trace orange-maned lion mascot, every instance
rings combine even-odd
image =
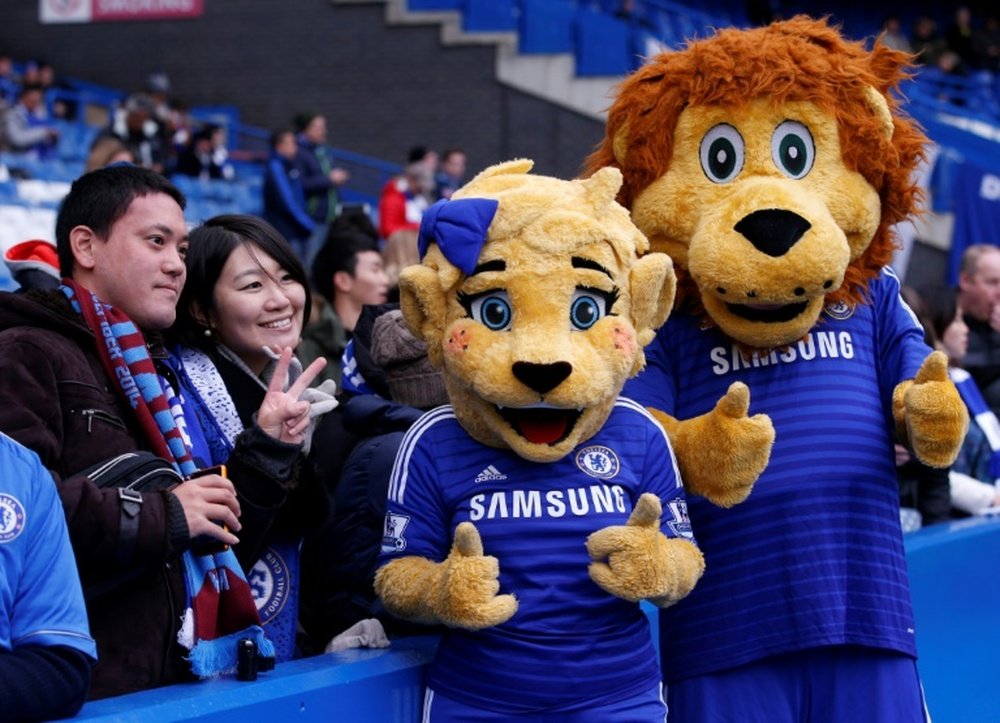
[[[894,434],[928,465],[947,467],[958,451],[969,421],[960,397],[948,378],[944,356],[925,347],[922,331],[899,297],[899,282],[887,265],[894,248],[891,226],[913,213],[919,195],[911,179],[925,140],[913,122],[901,115],[892,90],[906,74],[909,57],[876,42],[872,50],[844,38],[826,22],[801,16],[762,28],[721,30],[676,52],[657,55],[620,85],[608,115],[606,138],[588,161],[587,173],[609,166],[621,169],[624,179],[619,198],[655,250],[672,256],[679,277],[676,310],[647,349],[647,369],[625,386],[625,395],[663,412],[688,490],[692,527],[706,558],[706,574],[690,595],[661,614],[662,660],[672,721],[923,721],[924,712],[915,662],[914,626],[901,533],[893,450]],[[754,410],[771,416],[776,436],[768,465],[745,501],[726,508],[698,496],[712,490],[713,440],[689,420],[702,414],[736,380],[749,386]]]

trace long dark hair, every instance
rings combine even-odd
[[[176,320],[170,331],[170,339],[192,346],[204,347],[212,345],[204,334],[206,326],[197,320],[192,313],[197,306],[205,314],[215,309],[214,292],[223,268],[233,251],[240,245],[253,245],[272,258],[305,290],[305,303],[303,313],[303,324],[308,323],[311,307],[311,293],[305,269],[287,240],[269,223],[255,216],[234,214],[214,216],[192,231],[186,258],[187,279],[178,303]]]
[[[950,286],[938,285],[921,287],[917,290],[922,303],[922,309],[921,313],[926,325],[933,331],[936,341],[943,340],[945,331],[956,319],[958,307],[958,299],[956,290]]]

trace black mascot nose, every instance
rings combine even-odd
[[[545,394],[557,386],[571,374],[572,368],[571,363],[563,361],[547,364],[542,364],[518,361],[513,364],[512,370],[515,377],[524,384],[540,394]]]
[[[733,228],[743,235],[760,251],[772,257],[779,257],[788,252],[811,227],[809,222],[794,212],[776,209],[757,210],[744,217]]]

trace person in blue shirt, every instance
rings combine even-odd
[[[265,170],[263,190],[263,218],[272,224],[292,245],[301,259],[305,257],[305,242],[316,227],[316,222],[306,211],[306,198],[301,179],[301,173],[296,163],[298,148],[294,130],[278,130],[272,137],[270,154]]]
[[[33,720],[72,716],[81,708],[89,688],[91,668],[97,657],[96,642],[91,638],[78,572],[55,482],[35,454],[0,432],[0,718],[7,720]]]

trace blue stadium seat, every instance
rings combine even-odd
[[[630,30],[627,23],[588,9],[584,9],[577,12],[574,25],[576,74],[580,76],[614,76],[627,74],[633,67],[631,48]]]
[[[567,53],[573,51],[573,21],[576,11],[576,0],[522,0],[519,30],[519,52],[527,54],[540,53]]]
[[[465,0],[462,4],[462,29],[469,32],[515,32],[518,27],[518,3],[513,0]]]

